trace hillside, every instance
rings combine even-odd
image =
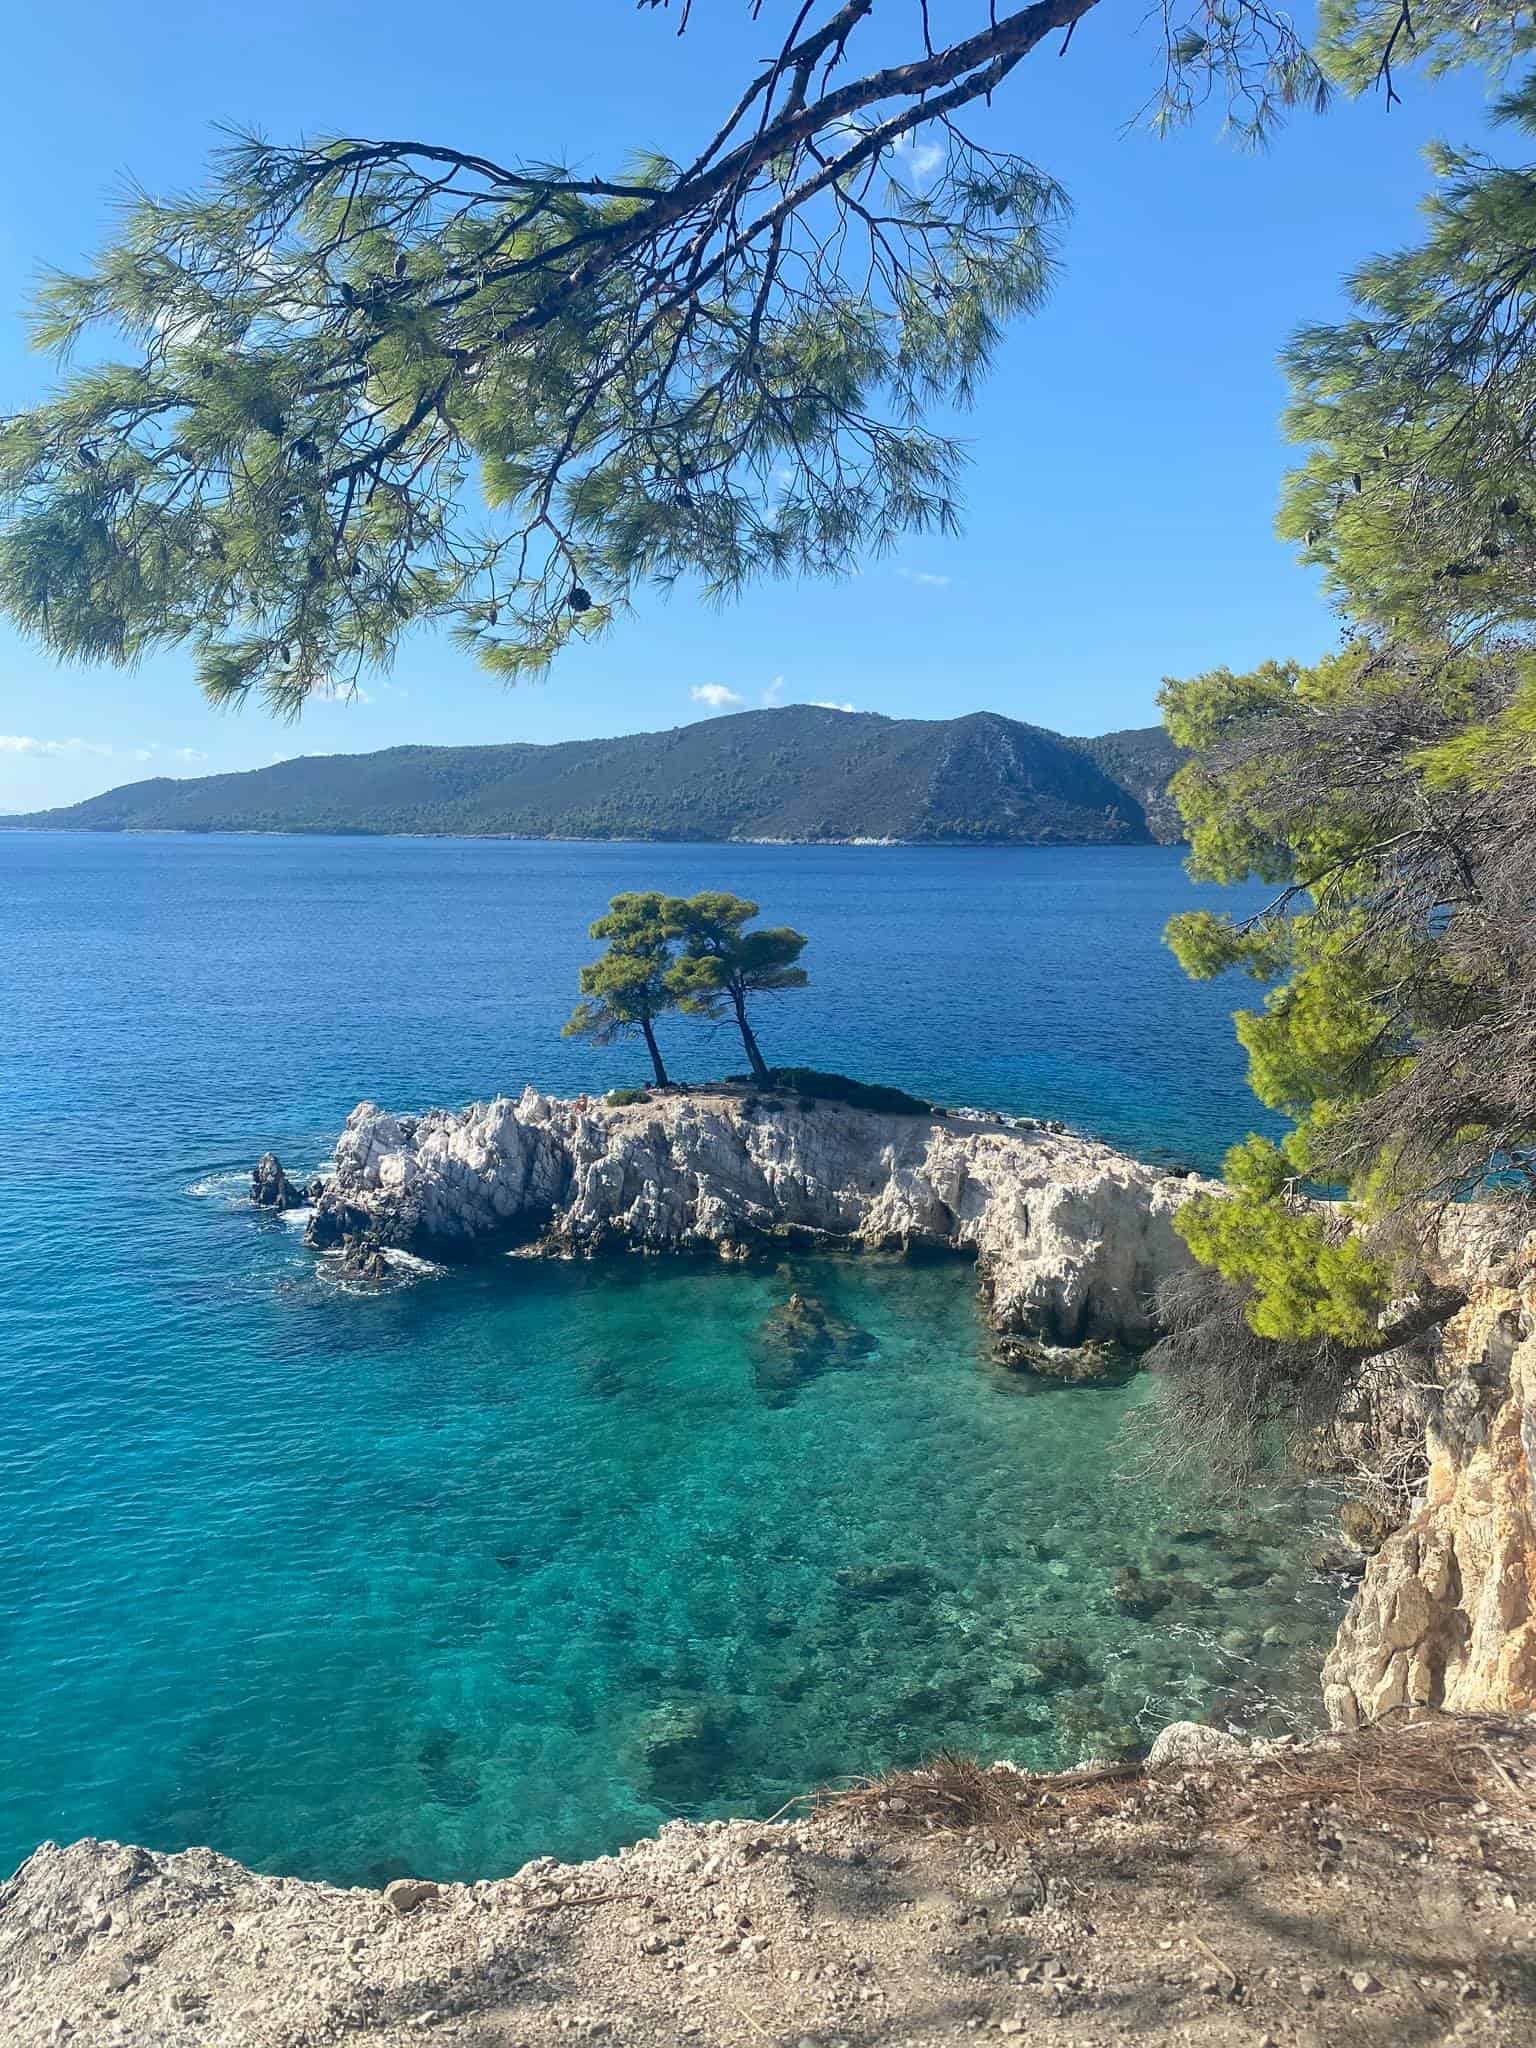
[[[1075,740],[988,712],[926,722],[792,705],[711,719],[661,732],[552,745],[404,746],[369,754],[302,757],[243,773],[136,782],[68,807],[0,819],[0,828],[418,834],[675,841],[876,839],[926,843],[1135,844],[1178,836],[1164,792],[1177,752],[1159,728]]]

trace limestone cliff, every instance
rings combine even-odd
[[[1131,1160],[1103,1144],[1039,1126],[955,1117],[879,1114],[840,1103],[716,1090],[669,1093],[630,1105],[550,1099],[529,1088],[520,1097],[404,1117],[364,1102],[350,1116],[308,1232],[321,1249],[355,1236],[413,1252],[455,1255],[523,1239],[552,1251],[695,1250],[736,1257],[767,1240],[857,1248],[946,1249],[973,1254],[995,1325],[1074,1344],[1094,1335],[1141,1341],[1152,1335],[1151,1298],[1160,1281],[1189,1261],[1172,1216],[1199,1183]]]
[[[1441,1239],[1445,1275],[1467,1288],[1468,1303],[1425,1348],[1417,1367],[1426,1412],[1427,1481],[1405,1524],[1374,1555],[1324,1668],[1324,1695],[1332,1724],[1345,1729],[1407,1707],[1434,1706],[1457,1712],[1525,1713],[1536,1709],[1536,1238],[1503,1237],[1497,1214],[1472,1208],[1454,1213]]]

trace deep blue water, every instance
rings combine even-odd
[[[1168,912],[1196,900],[1173,851],[716,848],[0,833],[0,1096],[9,1156],[0,1183],[0,1655],[0,1868],[44,1838],[93,1832],[170,1848],[197,1840],[264,1867],[364,1882],[405,1869],[467,1877],[613,1846],[676,1811],[769,1811],[814,1780],[958,1746],[1045,1763],[1090,1748],[1103,1726],[1224,1703],[1234,1713],[1294,1684],[1336,1603],[1298,1564],[1309,1502],[1261,1503],[1260,1591],[1237,1523],[1127,1485],[1120,1426],[1147,1389],[1039,1394],[989,1365],[964,1267],[830,1260],[750,1271],[649,1264],[577,1269],[504,1262],[363,1299],[339,1289],[283,1222],[255,1217],[238,1199],[251,1159],[273,1145],[292,1171],[313,1170],[359,1097],[411,1108],[522,1087],[596,1088],[645,1078],[638,1047],[600,1052],[559,1039],[592,919],[616,889],[731,887],[810,933],[811,988],[761,1010],[769,1058],[839,1068],[949,1100],[1061,1117],[1128,1147],[1209,1164],[1253,1121],[1222,990],[1188,985],[1158,942]],[[870,1335],[868,1357],[775,1405],[753,1378],[754,1332],[793,1284],[828,1298]],[[1204,1596],[1138,1623],[1109,1594],[1125,1562],[1198,1580]],[[667,1038],[680,1077],[733,1070],[740,1054],[723,1032],[678,1021]]]

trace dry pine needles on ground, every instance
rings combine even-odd
[[[1160,1771],[1130,1763],[1041,1776],[944,1752],[923,1766],[823,1789],[815,1795],[815,1809],[894,1831],[943,1832],[983,1831],[1002,1841],[1027,1840],[1065,1817],[1109,1816],[1177,1791],[1184,1816],[1198,1826],[1251,1830],[1275,1825],[1323,1806],[1366,1822],[1411,1822],[1420,1833],[1471,1809],[1526,1820],[1536,1816],[1536,1720],[1517,1722],[1494,1717],[1423,1713],[1414,1719],[1397,1715],[1367,1728],[1298,1745],[1282,1743]]]

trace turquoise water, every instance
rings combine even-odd
[[[952,1098],[1069,1117],[1132,1146],[1208,1160],[1248,1119],[1222,993],[1185,986],[1155,943],[1163,915],[1191,896],[1173,856],[1148,850],[952,853],[0,835],[0,1093],[10,1154],[0,1189],[0,1647],[8,1686],[0,1734],[0,1866],[44,1838],[99,1833],[170,1848],[201,1841],[264,1868],[367,1883],[406,1869],[462,1878],[611,1847],[676,1812],[770,1811],[811,1782],[956,1746],[1045,1764],[1212,1704],[1239,1717],[1305,1691],[1339,1598],[1301,1563],[1313,1501],[1274,1499],[1239,1523],[1127,1484],[1120,1424],[1147,1388],[1044,1393],[990,1365],[964,1265],[838,1259],[751,1270],[633,1261],[593,1269],[501,1261],[364,1298],[339,1289],[286,1225],[239,1202],[248,1161],[270,1142],[295,1172],[316,1166],[348,1107],[366,1093],[405,1107],[537,1082],[558,1088],[633,1078],[634,1053],[588,1054],[557,1039],[589,917],[617,887],[730,885],[813,932],[813,991],[763,1018],[770,1056],[836,1065]],[[858,1358],[783,1395],[764,1382],[758,1328],[792,1288],[816,1293],[867,1334]],[[1116,1603],[1113,1575],[1129,1563],[1171,1588],[1169,1604],[1140,1620]],[[726,1039],[674,1033],[681,1072],[733,1066]]]

